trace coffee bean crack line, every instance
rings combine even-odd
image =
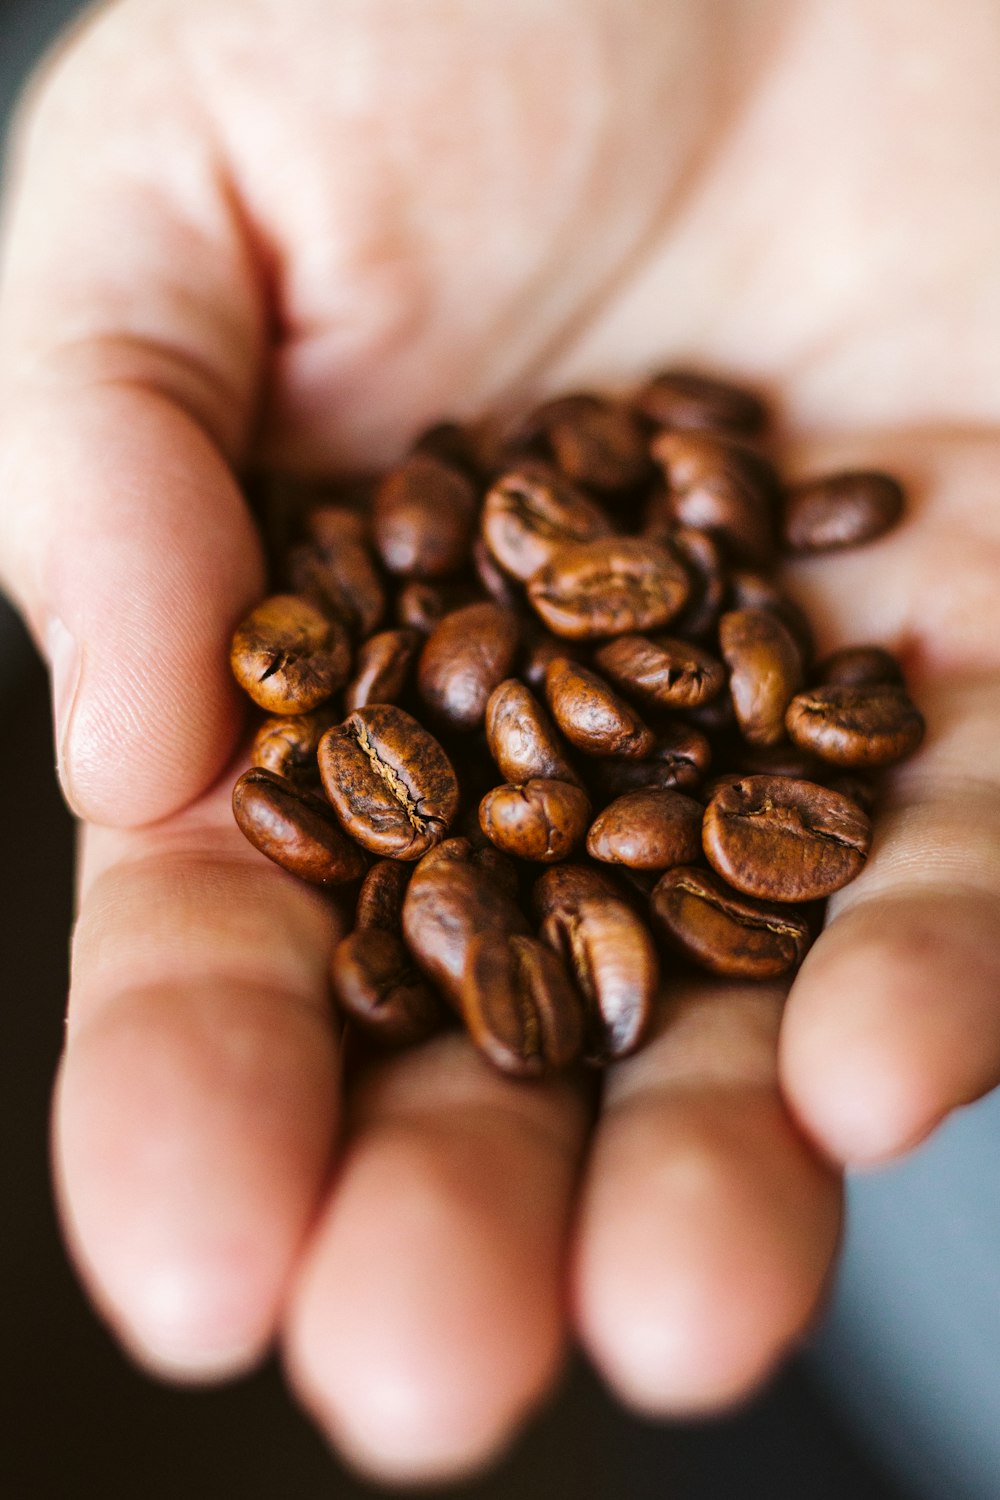
[[[824,829],[794,817],[782,821],[780,825],[781,834],[791,834],[796,837],[806,839],[816,839],[837,845],[863,855],[864,851],[848,836]],[[766,817],[775,810],[774,804],[769,803],[758,809],[747,809],[735,815],[738,819],[749,821]]]
[[[421,814],[419,810],[419,802],[413,798],[409,790],[396,771],[379,757],[377,751],[370,741],[364,724],[353,726],[359,747],[369,760],[374,771],[387,785],[394,798],[401,804],[402,808],[413,827],[419,832],[424,833],[429,825],[436,821]]]
[[[733,915],[723,900],[688,882],[678,881],[676,888],[694,896],[740,924],[774,932],[778,935],[788,935],[794,938],[801,938],[801,928],[782,922],[778,919],[759,916],[755,913],[747,913],[737,917]]]

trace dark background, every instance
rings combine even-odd
[[[0,785],[4,798],[0,868],[0,1186],[4,1208],[0,1245],[0,1494],[12,1500],[62,1500],[87,1494],[107,1500],[208,1500],[225,1492],[249,1500],[302,1500],[385,1495],[346,1474],[288,1399],[275,1366],[220,1391],[178,1391],[157,1385],[130,1368],[85,1304],[61,1248],[50,1196],[47,1155],[49,1093],[61,1042],[72,896],[73,825],[59,798],[53,769],[46,676],[22,628],[0,596]],[[742,1414],[712,1423],[675,1425],[640,1422],[621,1413],[582,1362],[577,1362],[556,1400],[532,1426],[504,1465],[482,1482],[440,1492],[464,1500],[493,1500],[516,1495],[526,1500],[729,1500],[735,1496],[756,1500],[900,1500],[847,1435],[799,1365],[794,1364]],[[20,81],[76,5],[67,0],[0,0],[0,132]]]

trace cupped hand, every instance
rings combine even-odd
[[[714,1409],[750,1391],[811,1321],[836,1255],[841,1165],[889,1158],[1000,1077],[1000,684],[1000,199],[1000,103],[993,76],[1000,24],[988,3],[914,9],[888,1],[739,4],[406,0],[129,0],[93,12],[33,85],[14,144],[0,301],[0,568],[53,667],[60,776],[85,833],[69,1024],[55,1110],[56,1173],[69,1241],[93,1296],[124,1343],[153,1370],[199,1380],[242,1370],[279,1337],[297,1393],[342,1450],[382,1477],[442,1476],[486,1461],[554,1383],[568,1338],[579,1338],[623,1399],[653,1413]],[[244,845],[227,806],[241,715],[224,661],[231,627],[263,591],[263,559],[234,475],[253,459],[312,472],[388,460],[424,422],[580,384],[615,385],[680,360],[741,374],[773,395],[802,475],[842,463],[886,466],[909,481],[911,506],[900,530],[863,551],[795,565],[788,578],[817,619],[821,647],[877,640],[899,651],[929,727],[924,749],[894,777],[866,873],[831,903],[831,919],[791,990],[670,985],[656,1040],[609,1076],[598,1122],[574,1085],[519,1086],[495,1075],[455,1036],[344,1076],[324,978],[335,913]]]

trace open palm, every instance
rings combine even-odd
[[[750,1390],[809,1323],[829,1274],[840,1228],[840,1165],[889,1157],[1000,1077],[1000,500],[1000,99],[993,80],[1000,25],[990,4],[760,3],[402,0],[130,0],[97,12],[38,83],[20,122],[0,296],[0,552],[5,580],[52,658],[63,783],[86,830],[68,1035],[56,1106],[56,1162],[67,1233],[92,1294],[124,1342],[153,1369],[192,1379],[238,1372],[280,1337],[300,1397],[344,1451],[380,1475],[440,1475],[483,1460],[553,1383],[568,1337],[578,1337],[625,1400],[655,1413],[714,1408]],[[525,1087],[493,1075],[458,1036],[343,1077],[325,991],[333,912],[243,843],[227,806],[240,714],[224,663],[230,628],[262,592],[263,561],[233,474],[253,457],[312,472],[389,460],[423,422],[579,384],[629,381],[669,359],[742,373],[773,395],[803,474],[844,462],[899,471],[913,498],[904,526],[865,552],[795,565],[787,581],[808,600],[823,646],[875,640],[899,650],[930,729],[924,749],[894,780],[866,873],[831,904],[831,920],[791,991],[707,983],[671,994],[658,1037],[609,1076],[599,1119],[570,1083]]]

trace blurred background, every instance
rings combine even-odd
[[[1000,1201],[993,1165],[1000,1142],[1000,1104],[995,1096],[963,1114],[899,1169],[852,1184],[848,1251],[831,1312],[809,1350],[745,1411],[701,1424],[653,1424],[622,1414],[582,1362],[575,1362],[557,1399],[534,1423],[504,1465],[484,1481],[441,1492],[462,1500],[545,1497],[549,1500],[794,1500],[998,1500],[1000,1488]],[[109,1500],[207,1500],[224,1492],[249,1500],[385,1495],[346,1474],[288,1399],[275,1366],[220,1391],[177,1391],[155,1384],[129,1367],[86,1304],[63,1254],[52,1209],[47,1156],[49,1094],[61,1042],[71,910],[73,828],[55,786],[46,676],[18,619],[0,598],[0,786],[7,792],[0,856],[0,1029],[0,1169],[4,1208],[0,1233],[0,1387],[0,1494],[15,1500],[57,1500],[90,1494]],[[0,0],[0,134],[24,76],[77,7],[71,0]]]

